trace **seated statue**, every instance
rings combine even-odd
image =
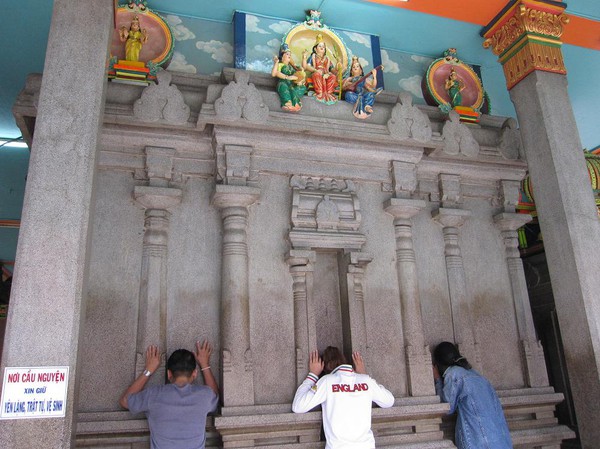
[[[334,66],[327,55],[327,48],[323,39],[323,35],[319,33],[316,38],[316,42],[309,57],[307,50],[302,53],[303,59],[302,66],[308,75],[308,82],[312,84],[316,99],[321,102],[328,104],[334,104],[337,100],[336,91],[339,91],[339,82],[336,75],[340,74],[342,63],[338,60]]]
[[[348,102],[354,104],[353,115],[357,118],[364,119],[370,116],[373,111],[373,105],[375,101],[375,96],[383,90],[382,88],[377,88],[377,79],[376,74],[377,68],[374,69],[365,77],[363,69],[357,57],[353,56],[350,71],[350,76],[344,79],[342,85],[344,92],[344,99]]]
[[[279,57],[275,56],[273,60],[272,76],[278,78],[277,89],[281,104],[282,109],[289,112],[298,112],[302,107],[301,98],[306,93],[305,78],[305,74],[295,66],[292,60],[291,52],[287,44],[283,44],[280,50]]]

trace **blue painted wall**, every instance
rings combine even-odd
[[[212,4],[207,8],[205,2],[192,2],[188,0],[152,0],[148,3],[167,20],[174,31],[175,51],[169,70],[203,74],[217,74],[225,67],[233,67],[234,47],[233,10],[242,7],[251,8],[247,48],[249,69],[270,72],[272,57],[287,25],[304,20],[304,10],[322,5],[322,18],[326,24],[340,32],[353,53],[372,63],[367,40],[360,37],[379,35],[386,91],[406,90],[412,94],[415,103],[424,103],[420,90],[420,80],[430,61],[438,57],[449,47],[457,47],[459,56],[464,62],[480,66],[484,86],[491,100],[492,114],[513,117],[515,112],[506,89],[503,73],[495,55],[482,47],[481,26],[357,0],[329,0],[325,2],[298,0],[284,2],[224,0]],[[0,137],[14,138],[20,135],[13,118],[11,109],[28,73],[43,71],[46,43],[53,3],[36,0],[20,0],[19,2],[3,1],[1,8],[3,25],[0,29],[0,40],[2,59],[0,66]],[[563,52],[568,72],[569,89],[583,147],[595,148],[600,142],[597,113],[600,96],[600,84],[597,80],[600,72],[600,52],[564,44]],[[19,219],[28,161],[28,150],[16,150],[3,147],[0,151],[0,219]],[[600,0],[570,0],[566,11],[597,20],[600,16]],[[18,230],[0,228],[0,259],[14,259]]]
[[[5,146],[0,148],[0,220],[20,220],[26,181],[26,176],[29,159],[29,150],[20,148],[18,149]],[[0,261],[13,261],[16,253],[16,249],[18,229],[0,227]]]

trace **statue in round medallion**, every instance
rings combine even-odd
[[[146,29],[141,29],[138,15],[134,15],[128,31],[125,26],[122,26],[119,32],[120,41],[125,43],[125,60],[130,61],[139,61],[139,57],[142,47],[148,40],[148,34]]]
[[[308,57],[308,51],[304,50],[302,65],[303,69],[308,72],[312,83],[316,99],[321,102],[331,104],[337,101],[336,91],[339,86],[339,82],[337,76],[341,74],[342,64],[339,60],[334,64],[327,54],[328,50],[322,34],[320,32],[316,38],[315,44],[312,49],[312,53]]]

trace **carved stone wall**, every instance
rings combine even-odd
[[[153,338],[163,339],[166,353],[208,337],[215,345],[213,365],[223,393],[222,409],[209,421],[207,447],[253,447],[320,448],[320,411],[297,416],[290,411],[296,385],[306,375],[308,351],[317,347],[316,261],[321,253],[336,261],[343,346],[363,352],[369,373],[396,395],[396,405],[388,410],[374,410],[373,425],[379,447],[453,448],[442,422],[448,408],[432,392],[429,349],[441,340],[454,340],[500,391],[516,447],[557,447],[571,432],[557,425],[551,411],[561,398],[544,380],[539,348],[531,330],[521,268],[514,255],[514,187],[525,174],[526,163],[520,158],[518,132],[505,118],[484,116],[478,126],[468,127],[430,107],[413,106],[405,96],[382,92],[370,121],[355,121],[349,104],[323,105],[306,98],[301,115],[282,113],[271,77],[226,69],[222,78],[174,74],[156,85],[189,107],[189,114],[146,116],[138,108],[157,95],[134,86],[109,85],[102,135],[86,317],[77,421],[77,444],[82,447],[148,448],[147,422],[119,409],[118,396],[134,376],[138,347]],[[40,79],[32,76],[14,108],[22,124],[33,123],[35,98]],[[158,279],[150,295],[143,282]],[[159,263],[144,269],[147,257],[155,257]]]

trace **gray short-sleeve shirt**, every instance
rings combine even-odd
[[[205,431],[207,414],[216,410],[218,399],[216,394],[207,386],[190,384],[180,387],[174,384],[149,387],[139,393],[128,395],[128,409],[133,413],[145,412],[150,430],[151,449],[205,449]]]

